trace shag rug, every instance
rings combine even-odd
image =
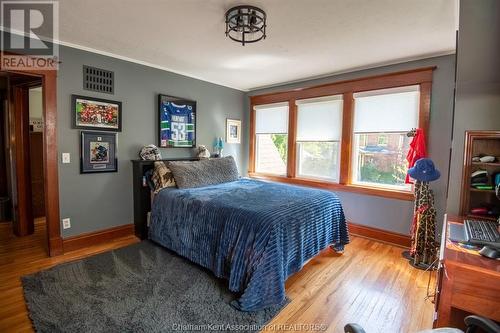
[[[149,241],[144,241],[130,246],[61,265],[22,278],[25,298],[34,327],[38,332],[163,332],[186,331],[206,332],[211,331],[224,331],[253,332],[258,331],[283,308],[285,304],[257,312],[242,312],[234,308],[229,304],[238,297],[230,292],[225,281],[216,278],[208,271]]]

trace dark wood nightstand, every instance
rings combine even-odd
[[[138,238],[143,239],[147,239],[148,235],[148,225],[147,227],[148,214],[151,209],[151,192],[149,187],[144,183],[143,178],[146,172],[154,168],[154,160],[132,160],[133,168],[133,184],[134,206],[134,217],[135,233]],[[200,159],[196,157],[192,157],[190,158],[181,158],[163,159],[160,161],[195,161]]]

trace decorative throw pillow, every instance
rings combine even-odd
[[[180,161],[176,162],[170,162],[169,167],[173,174],[175,181],[179,189],[200,187],[238,180],[239,176],[236,164],[232,156],[220,158],[206,159],[196,161],[184,162]]]
[[[157,193],[162,189],[168,187],[176,187],[176,183],[172,173],[165,163],[165,162],[158,161],[154,163],[154,170],[153,174],[151,178],[154,185],[154,192]]]

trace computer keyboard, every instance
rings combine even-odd
[[[498,230],[498,226],[497,222],[493,221],[469,220],[465,220],[464,223],[465,238],[469,243],[477,245],[488,245],[500,248],[500,234]]]

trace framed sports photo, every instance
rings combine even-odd
[[[74,128],[81,129],[94,130],[113,131],[120,132],[122,127],[122,104],[121,102],[77,95],[72,95],[72,111]]]
[[[196,101],[189,100],[160,94],[158,99],[159,101],[158,107],[159,119],[159,140],[158,145],[162,148],[187,148],[196,147]]]
[[[241,120],[231,119],[226,119],[226,142],[229,143],[233,143],[240,144],[241,142]]]
[[[117,133],[86,131],[81,131],[80,173],[116,172],[118,171],[117,152]]]

